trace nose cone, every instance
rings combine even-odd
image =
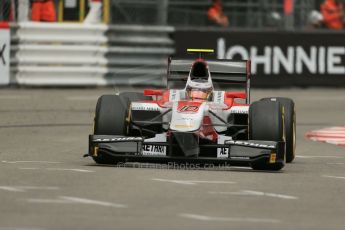
[[[172,114],[172,118],[170,126],[170,129],[176,131],[185,132],[189,132],[199,130],[201,126],[204,115],[206,104],[205,102],[178,101],[180,102],[174,102]]]

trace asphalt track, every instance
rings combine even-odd
[[[310,141],[303,135],[308,131],[331,126],[341,126],[345,124],[345,89],[315,89],[253,90],[252,99],[268,96],[288,96],[295,100],[297,108],[297,160],[278,173],[260,172],[242,168],[215,168],[188,170],[172,168],[167,169],[159,165],[125,166],[97,166],[90,158],[81,158],[87,149],[87,136],[92,130],[93,112],[97,98],[102,94],[113,93],[114,89],[81,89],[77,90],[39,89],[0,89],[0,230],[77,229],[266,229],[345,229],[345,147]]]

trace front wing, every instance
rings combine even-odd
[[[240,141],[227,141],[223,144],[216,144],[200,145],[200,148],[207,149],[219,149],[227,153],[225,156],[220,156],[216,154],[213,156],[200,154],[195,156],[176,156],[172,150],[171,143],[163,142],[145,142],[144,138],[140,137],[115,136],[105,135],[89,135],[89,151],[88,155],[95,157],[101,154],[110,156],[114,159],[114,163],[119,162],[134,162],[157,163],[193,163],[234,166],[250,166],[254,163],[259,162],[263,162],[272,164],[277,163],[281,163],[285,164],[285,142],[263,141],[252,140]],[[153,145],[155,147],[157,154],[148,154],[143,150],[152,149]],[[158,151],[163,149],[167,151]]]

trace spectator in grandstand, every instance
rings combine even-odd
[[[89,0],[89,11],[85,19],[84,18],[84,23],[86,24],[90,24],[101,23],[102,21],[101,17],[102,15],[102,0]]]
[[[217,25],[224,26],[222,27],[226,27],[229,25],[229,21],[227,16],[224,14],[221,0],[213,0],[212,3],[212,4],[209,8],[207,13],[209,21]]]
[[[265,22],[265,26],[269,28],[279,28],[283,26],[283,18],[281,14],[275,11],[271,11],[273,12],[269,12],[266,16],[265,14],[266,19]]]
[[[31,13],[31,20],[34,21],[51,22],[55,22],[56,20],[56,14],[55,9],[54,0],[31,0],[32,4]]]
[[[312,10],[308,16],[308,22],[307,29],[315,29],[324,28],[324,19],[322,15],[319,11],[315,10]]]
[[[345,15],[344,7],[342,1],[340,0],[326,0],[320,5],[322,15],[324,19],[324,23],[327,28],[332,29],[339,30],[344,28],[345,19],[344,15]]]

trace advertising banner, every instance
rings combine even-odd
[[[0,85],[8,85],[10,81],[10,76],[9,72],[10,68],[10,32],[9,27],[7,23],[1,23],[0,21]]]
[[[212,31],[206,30],[188,30],[178,29],[175,33],[176,56],[186,56],[186,48],[211,48],[215,49],[214,58],[223,59],[251,59],[252,63],[252,82],[254,86],[338,86],[345,87],[345,32],[329,31],[284,32],[274,31],[224,31],[216,30]]]

